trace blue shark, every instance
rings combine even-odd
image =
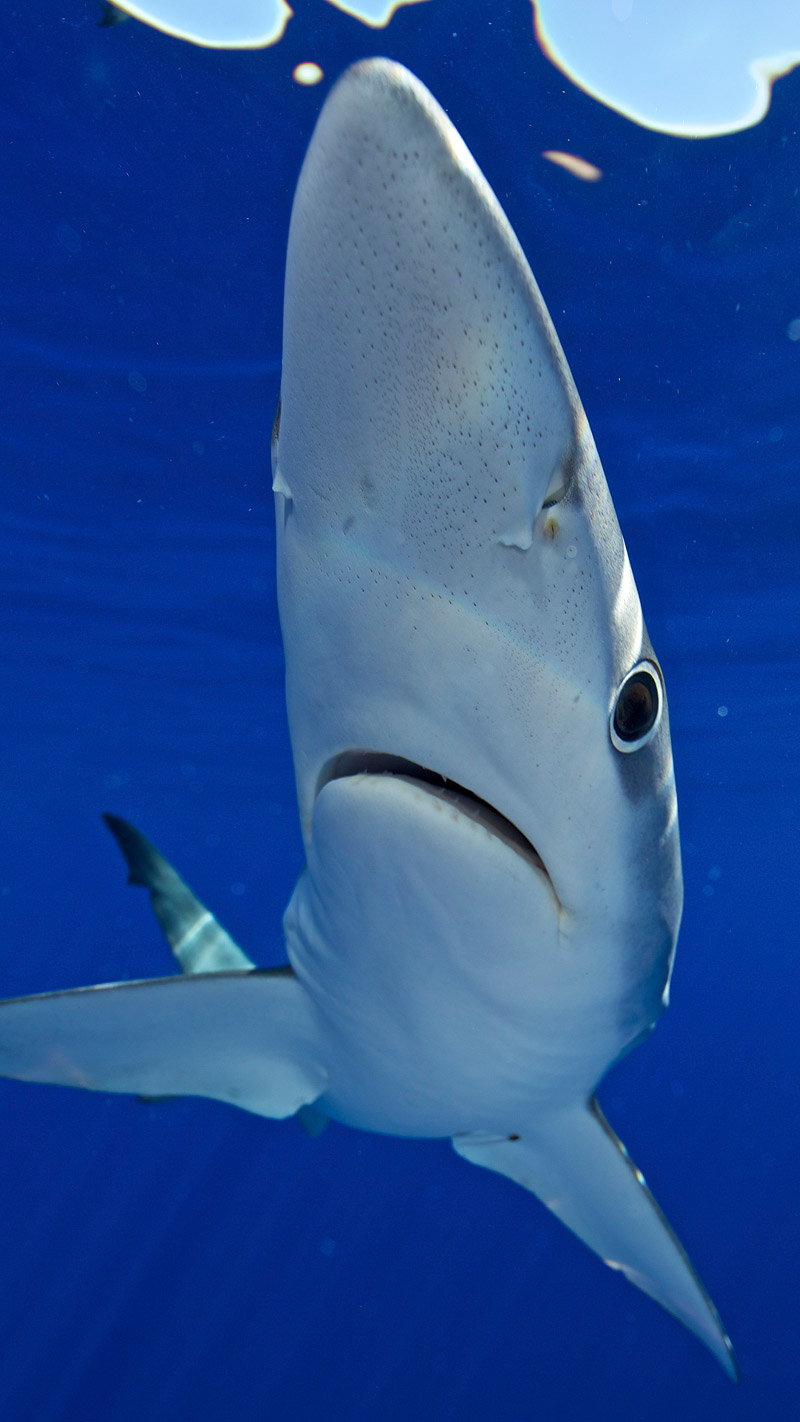
[[[313,1132],[328,1121],[409,1137],[450,1137],[458,1154],[527,1188],[593,1251],[686,1324],[735,1379],[735,1354],[710,1298],[636,1167],[600,1111],[595,1090],[610,1066],[648,1035],[666,1005],[683,901],[677,806],[665,689],[596,447],[558,339],[524,254],[498,202],[457,132],[424,86],[398,64],[371,59],[348,70],[326,100],[301,171],[292,212],[287,261],[281,398],[272,441],[279,604],[286,659],[286,695],[306,862],[283,919],[288,965],[258,969],[148,840],[124,820],[108,817],[136,883],[147,887],[182,974],[27,997],[0,1004],[0,1071],[8,1077],[148,1096],[204,1095],[274,1119],[298,1115]]]

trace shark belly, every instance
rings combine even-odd
[[[285,915],[284,927],[291,964],[314,1006],[329,1085],[319,1104],[329,1115],[360,1128],[413,1136],[444,1136],[479,1130],[514,1133],[534,1113],[587,1097],[609,1062],[622,1048],[616,998],[623,971],[610,954],[576,941],[569,911],[559,903],[546,873],[531,856],[451,801],[408,779],[396,775],[358,774],[330,782],[316,799],[308,862]]]

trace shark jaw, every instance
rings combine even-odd
[[[432,769],[401,757],[368,750],[350,750],[339,754],[329,761],[320,776],[317,788],[317,796],[326,785],[333,781],[359,775],[382,775],[396,777],[435,797],[458,813],[481,825],[486,831],[515,852],[547,882],[557,904],[558,897],[542,857],[526,835],[495,806],[490,804],[468,788]]]

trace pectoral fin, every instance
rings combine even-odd
[[[127,861],[130,885],[148,888],[154,913],[183,972],[187,974],[245,971],[256,967],[254,963],[230,936],[150,840],[128,821],[108,813],[103,818]],[[328,1123],[328,1116],[314,1105],[302,1105],[297,1114],[303,1129],[311,1136],[318,1136]],[[139,1092],[141,1101],[149,1104],[175,1099],[169,1095],[155,1097]]]
[[[504,1174],[537,1195],[550,1210],[612,1268],[620,1269],[628,1279],[666,1308],[705,1344],[735,1381],[739,1381],[739,1372],[731,1344],[713,1304],[677,1238],[627,1152],[606,1121],[594,1099],[588,1104],[538,1120],[530,1135],[500,1139],[477,1134],[457,1137],[452,1141],[458,1153],[474,1163]]]
[[[16,1079],[156,1097],[190,1095],[216,1098],[263,1116],[283,1119],[312,1102],[326,1089],[326,1075],[316,1050],[314,1022],[305,992],[289,968],[238,973],[200,974],[97,986],[0,1002],[0,1074]]]

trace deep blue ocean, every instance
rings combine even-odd
[[[300,0],[282,43],[258,52],[213,52],[132,22],[104,29],[95,0],[41,0],[5,7],[0,22],[2,380],[0,901],[2,996],[174,971],[144,893],[126,887],[124,865],[99,816],[109,810],[141,825],[259,964],[283,961],[280,918],[301,864],[276,602],[269,438],[279,390],[283,266],[292,194],[311,129],[329,85],[353,59],[381,52],[408,64],[446,108],[505,207],[547,300],[595,435],[669,690],[687,896],[670,1008],[652,1038],[608,1075],[599,1098],[691,1254],[737,1348],[744,1380],[737,1389],[696,1340],[581,1245],[523,1189],[459,1160],[449,1145],[364,1135],[333,1124],[319,1137],[203,1099],[145,1106],[133,1099],[0,1081],[0,1416],[10,1422],[513,1422],[796,1419],[799,1298],[798,757],[800,586],[800,343],[787,334],[800,313],[800,70],[779,81],[765,121],[733,136],[691,142],[639,128],[574,88],[536,46],[529,4],[415,4],[375,31],[321,1]],[[603,181],[586,185],[539,156],[567,145],[603,169]],[[326,71],[318,88],[295,85],[291,69],[311,59]]]

